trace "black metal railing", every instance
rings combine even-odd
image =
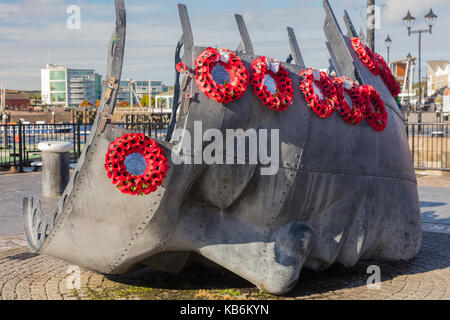
[[[41,151],[37,148],[39,143],[45,141],[67,141],[73,143],[73,148],[70,152],[70,158],[71,162],[75,162],[79,159],[83,147],[86,143],[92,127],[91,124],[78,123],[60,124],[19,124],[0,124],[0,169],[8,169],[14,166],[21,173],[25,167],[30,167],[37,166],[42,158]],[[142,123],[113,123],[113,124],[135,132],[141,132],[152,138],[163,140],[165,138],[169,124],[168,119],[161,119],[161,121],[155,121],[150,119],[146,122]]]
[[[0,168],[7,169],[13,166],[22,172],[24,167],[30,167],[41,161],[41,152],[38,148],[38,144],[43,141],[69,141],[74,145],[70,153],[71,162],[76,162],[80,156],[83,147],[87,141],[92,125],[81,123],[71,123],[69,124],[0,124]],[[406,132],[415,168],[420,169],[450,170],[450,123],[407,123]],[[118,126],[134,132],[141,132],[152,138],[163,140],[166,136],[170,118],[161,118],[156,121],[152,119],[142,122],[113,123]]]
[[[450,170],[450,123],[437,122],[439,123],[407,123],[407,132],[408,140],[415,167],[417,169],[440,170]]]

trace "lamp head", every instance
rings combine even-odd
[[[392,41],[389,36],[389,34],[385,40],[385,44],[387,48],[390,48]]]
[[[425,15],[425,19],[429,27],[431,33],[432,28],[436,22],[437,18],[437,15],[434,14],[431,8],[430,9],[429,14]]]
[[[410,33],[411,27],[413,26],[415,19],[416,18],[412,16],[409,10],[406,16],[402,19],[404,23],[407,28],[409,33]]]

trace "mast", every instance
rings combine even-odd
[[[149,74],[148,87],[148,93],[149,105],[149,109],[152,109],[152,90],[151,81],[151,77]]]
[[[367,44],[372,51],[375,51],[375,0],[367,0]]]
[[[6,100],[6,89],[2,82],[2,84],[0,86],[0,115],[4,113]]]

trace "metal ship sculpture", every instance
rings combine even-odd
[[[336,263],[351,267],[363,259],[390,261],[411,259],[421,247],[421,222],[416,180],[402,116],[394,99],[395,87],[383,67],[382,60],[360,42],[347,14],[344,18],[349,33],[343,33],[327,0],[323,2],[326,14],[324,26],[332,73],[306,68],[293,30],[288,28],[291,51],[287,62],[280,63],[269,58],[256,56],[242,16],[235,15],[243,42],[236,51],[195,47],[186,6],[178,5],[183,33],[177,46],[175,62],[177,66],[173,115],[166,141],[152,139],[110,124],[116,101],[121,75],[126,33],[126,17],[124,0],[116,0],[116,26],[108,50],[107,83],[97,117],[74,173],[54,213],[43,214],[39,201],[30,197],[24,199],[24,229],[29,246],[35,252],[55,257],[103,274],[119,274],[144,266],[170,272],[179,272],[193,254],[199,255],[243,277],[262,290],[275,294],[284,294],[293,288],[303,267],[321,271]],[[190,164],[185,158],[194,159],[205,146],[182,149],[178,148],[199,121],[204,129],[216,129],[224,133],[228,129],[279,130],[279,160],[277,173],[264,175],[268,163],[220,164]],[[215,82],[210,69],[221,64],[232,78],[221,85]],[[127,170],[127,159],[131,154],[137,163],[144,158],[144,168]],[[276,92],[263,83],[269,74],[276,84]]]

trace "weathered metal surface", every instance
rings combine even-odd
[[[253,45],[246,26],[245,22],[241,14],[235,14],[235,18],[237,23],[240,35],[242,40],[236,51],[240,52],[244,52],[248,54],[254,54],[254,50]]]
[[[305,65],[297,39],[294,30],[290,27],[287,28],[288,33],[288,37],[291,49],[291,53],[294,60],[297,65],[303,68],[305,67]]]
[[[350,267],[361,259],[398,260],[411,258],[418,252],[421,242],[421,218],[415,176],[401,118],[390,108],[387,130],[377,134],[365,123],[350,127],[336,113],[328,119],[321,119],[311,111],[299,90],[301,66],[281,63],[289,72],[295,89],[293,103],[285,112],[275,112],[263,106],[250,87],[241,99],[226,105],[220,104],[200,93],[192,81],[185,86],[181,98],[183,113],[176,126],[176,130],[170,142],[158,141],[165,150],[169,163],[169,171],[161,187],[149,196],[131,197],[121,193],[109,180],[104,169],[104,156],[110,143],[128,131],[106,123],[102,133],[94,128],[82,157],[56,212],[47,218],[32,199],[25,199],[24,214],[26,235],[32,249],[102,273],[122,273],[143,263],[167,271],[179,271],[186,262],[189,252],[195,252],[243,277],[265,291],[277,294],[285,293],[295,285],[303,266],[320,271],[337,262]],[[224,135],[227,129],[279,129],[279,169],[274,175],[262,175],[263,163],[216,165],[179,163],[180,155],[174,152],[177,143],[189,138],[186,132],[195,133],[195,122],[201,122],[204,131],[211,128],[220,130]],[[328,15],[327,20],[334,30],[327,29],[327,36],[339,66],[344,74],[364,74],[362,66],[355,61],[337,24]],[[194,66],[194,58],[206,48],[194,47],[186,7],[180,6],[185,46],[184,63],[189,67]],[[205,145],[183,150],[183,156],[194,160],[203,150]],[[257,56],[247,53],[237,53],[248,69]],[[120,79],[121,60],[113,64],[111,76]],[[123,18],[119,29],[124,32]]]
[[[352,37],[358,37],[358,35],[354,26],[347,11],[345,9],[344,11],[344,21],[346,25],[347,31],[347,37],[351,38]]]

